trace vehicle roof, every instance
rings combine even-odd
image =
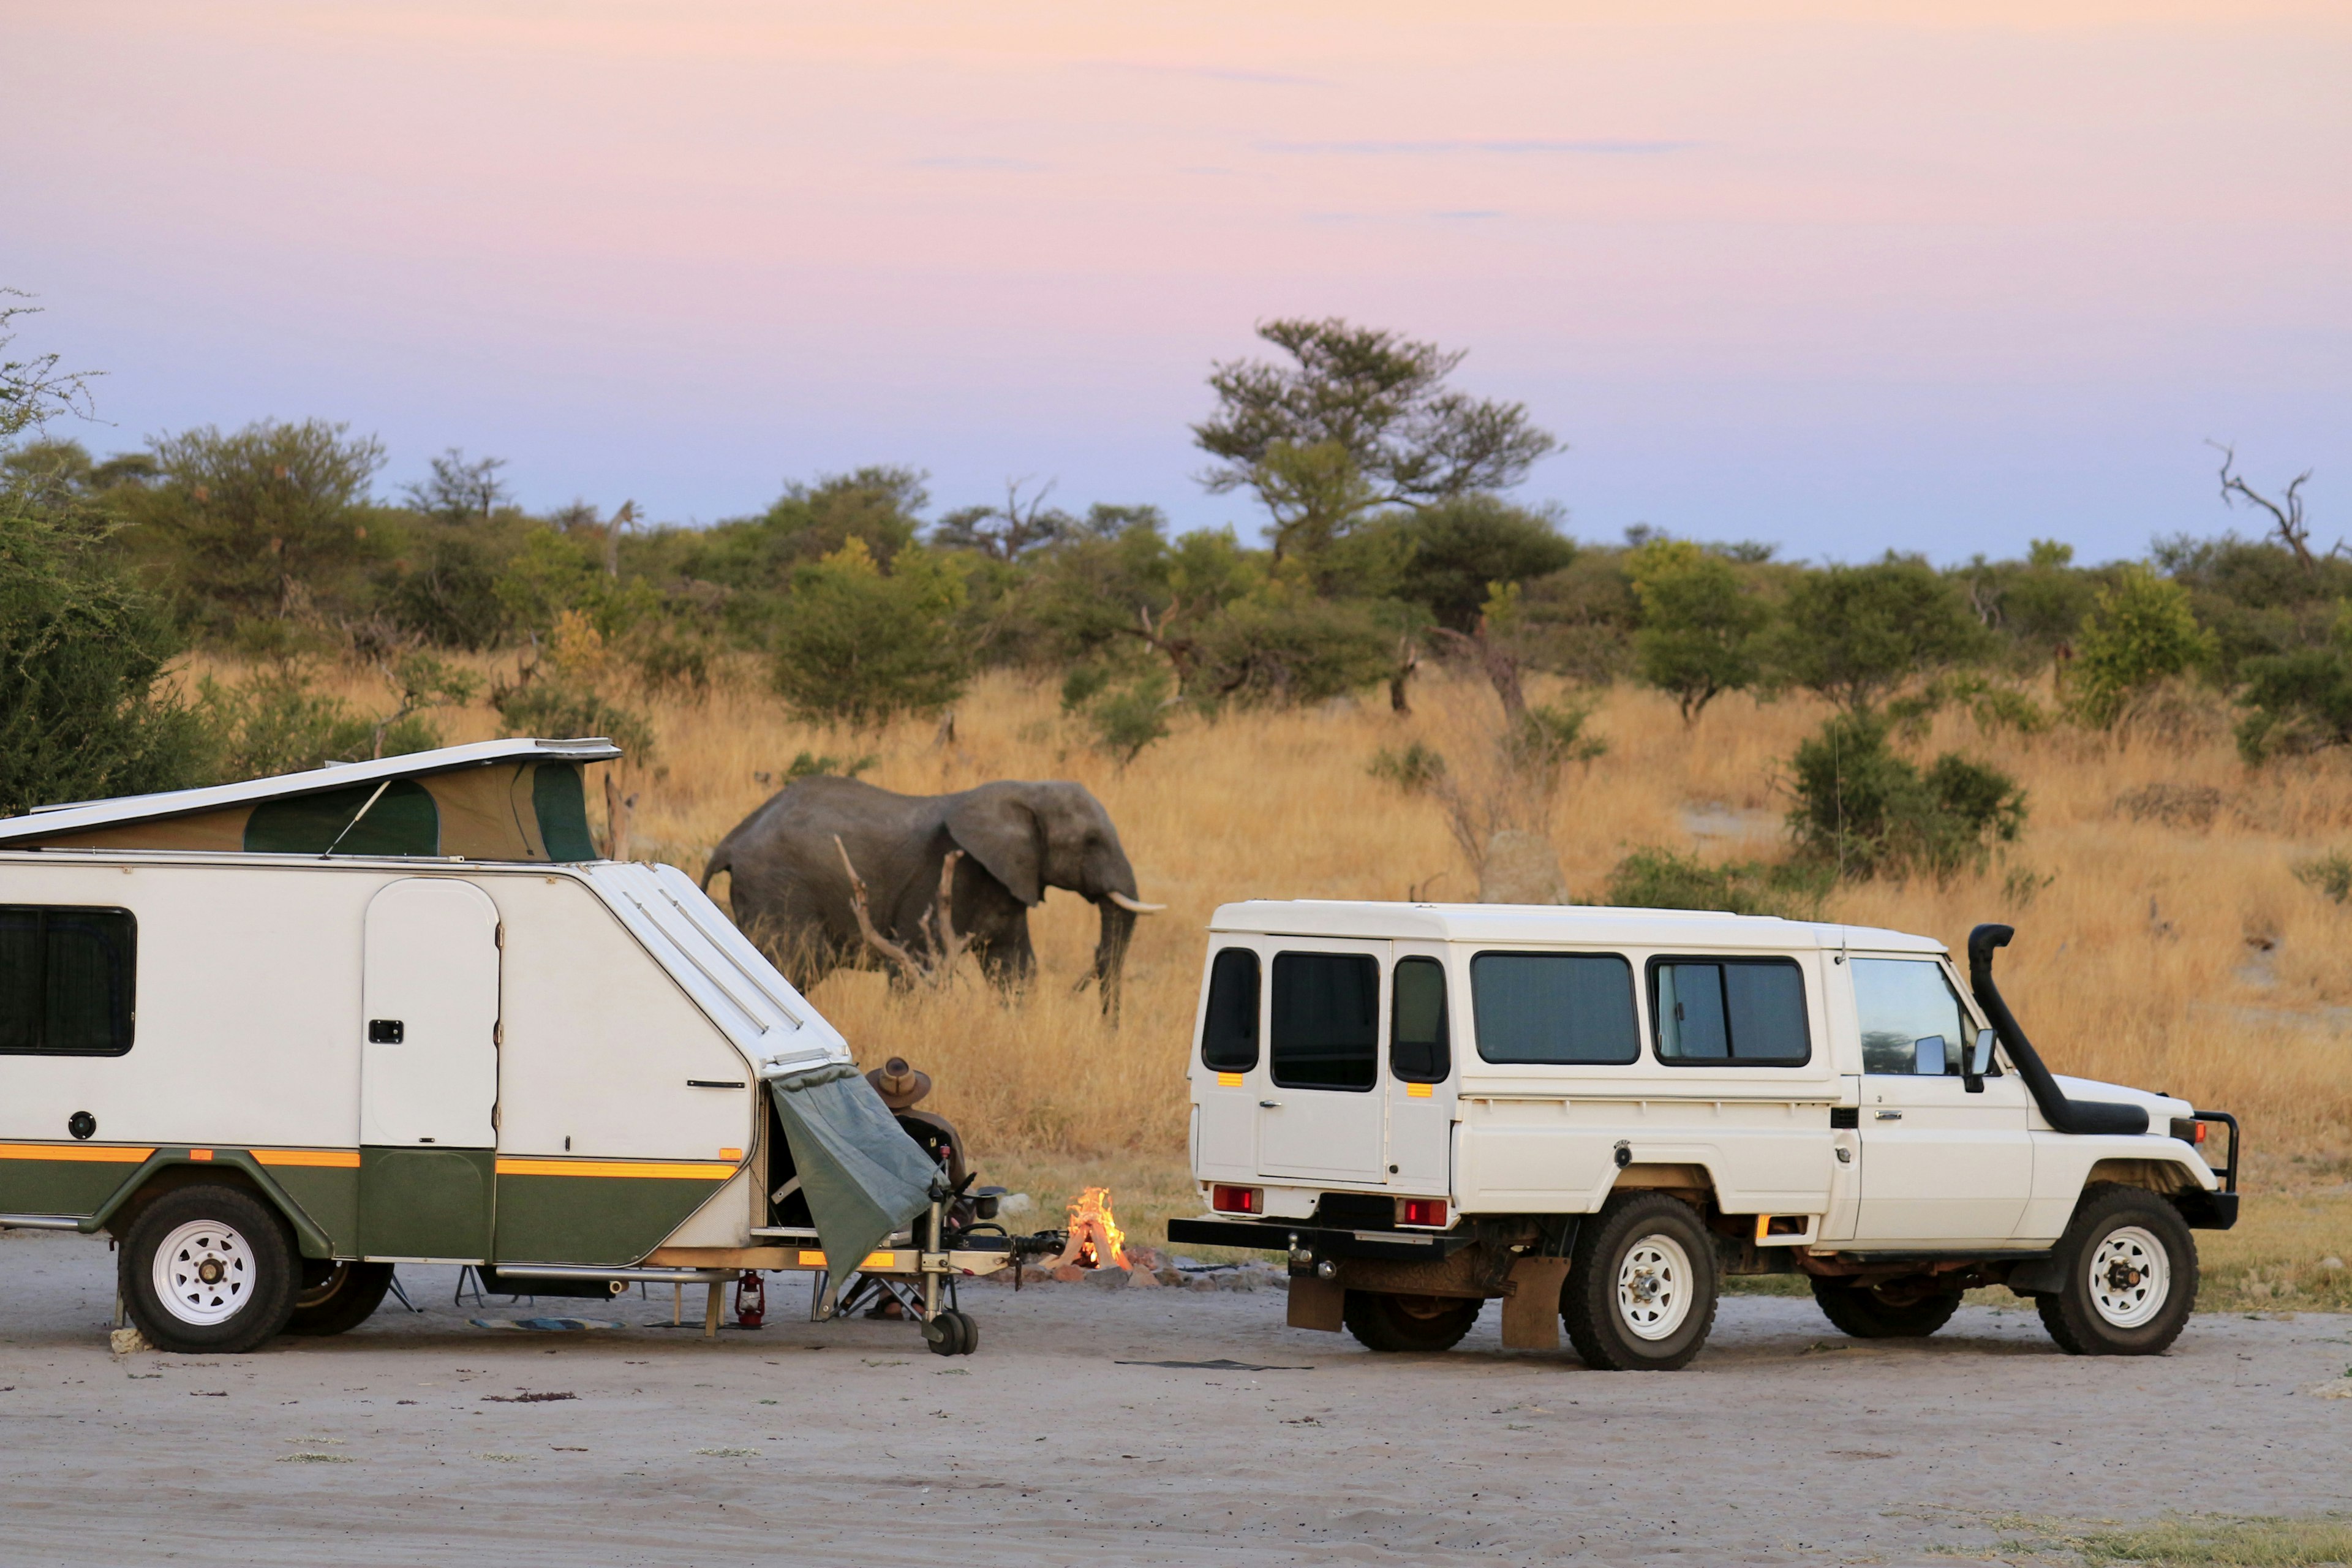
[[[0,822],[0,843],[53,837],[63,833],[177,816],[400,778],[422,776],[509,761],[538,760],[584,763],[614,760],[623,753],[606,738],[556,740],[525,738],[484,742],[215,786],[36,807],[26,814]]]
[[[1566,905],[1450,904],[1311,900],[1255,900],[1219,906],[1210,923],[1211,931],[1338,939],[1421,940],[1454,942],[1531,943],[1779,951],[1860,949],[1941,953],[1948,948],[1936,939],[1886,930],[1711,911]]]

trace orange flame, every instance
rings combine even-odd
[[[1067,1205],[1069,1244],[1065,1252],[1066,1258],[1084,1268],[1116,1267],[1124,1270],[1131,1267],[1123,1247],[1124,1234],[1113,1216],[1110,1195],[1107,1187],[1087,1187],[1079,1198]]]

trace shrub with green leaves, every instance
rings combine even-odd
[[[2199,667],[2212,656],[2212,639],[2197,624],[2187,587],[2159,576],[2144,565],[2126,565],[2116,583],[2097,595],[2093,609],[2081,624],[2074,643],[2073,706],[2085,721],[2102,728],[2114,724],[2132,698],[2164,679]]]
[[[1747,592],[1734,563],[1689,542],[1658,540],[1634,550],[1629,565],[1642,616],[1633,640],[1636,671],[1641,681],[1675,697],[1685,724],[1692,723],[1716,696],[1753,686],[1760,676],[1759,636],[1770,616],[1764,603]]]
[[[1195,636],[1194,671],[1186,696],[1206,707],[1227,701],[1242,705],[1315,703],[1358,691],[1388,679],[1393,669],[1395,637],[1373,607],[1363,603],[1288,599],[1268,595],[1237,600],[1202,626]]]
[[[1806,858],[1834,868],[1840,877],[1921,872],[1942,879],[1987,864],[1994,843],[2014,841],[2026,820],[2025,794],[2007,773],[1951,752],[1923,769],[1890,748],[1888,720],[1864,712],[1832,717],[1818,734],[1801,744],[1793,760],[1795,806],[1789,823]]]
[[[2247,659],[2239,668],[2244,682],[2238,700],[2250,710],[2236,731],[2239,748],[2247,763],[2258,765],[2276,754],[2301,754],[2352,742],[2352,605],[2341,609],[2328,643]]]
[[[1867,710],[1906,681],[1985,657],[1993,640],[1973,617],[1958,586],[1921,560],[1891,555],[1883,561],[1858,566],[1833,565],[1796,580],[1771,642],[1774,661],[1781,679],[1821,694],[1851,711]]]
[[[800,570],[771,648],[772,684],[795,715],[814,721],[874,728],[903,714],[935,714],[958,700],[970,679],[970,655],[954,620],[965,601],[965,582],[953,559],[914,545],[897,551],[886,574],[862,539],[852,537],[835,552]]]
[[[1663,847],[1637,848],[1619,861],[1608,879],[1607,903],[1619,907],[1719,910],[1744,915],[1769,915],[1805,920],[1817,919],[1833,877],[1832,868],[1820,864],[1746,862],[1710,864]]]

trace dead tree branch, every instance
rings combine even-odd
[[[2264,510],[2273,519],[2273,531],[2291,551],[2306,572],[2316,572],[2317,562],[2309,545],[2309,531],[2300,489],[2313,475],[2314,470],[2306,469],[2291,481],[2277,502],[2254,490],[2234,469],[2234,447],[2209,440],[2206,444],[2223,453],[2220,472],[2221,500],[2229,506],[2240,499]]]
[[[926,978],[926,967],[904,946],[884,936],[875,925],[870,911],[866,885],[856,869],[838,834],[833,836],[850,884],[853,912],[863,939],[868,946],[897,968],[904,978],[909,981]]]

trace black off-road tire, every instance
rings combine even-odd
[[[1814,1298],[1830,1322],[1847,1335],[1861,1339],[1925,1338],[1935,1333],[1948,1321],[1962,1301],[1962,1291],[1943,1291],[1917,1294],[1916,1281],[1895,1281],[1875,1287],[1816,1277],[1811,1281]]]
[[[2055,1250],[2064,1280],[2060,1291],[2036,1298],[2042,1321],[2053,1339],[2067,1353],[2082,1355],[2154,1355],[2165,1352],[2185,1327],[2198,1294],[2199,1265],[2193,1236],[2175,1206],[2161,1195],[2136,1187],[2100,1183],[2087,1189]],[[2153,1285],[2147,1279],[2150,1264],[2158,1266]]]
[[[290,1334],[320,1337],[341,1334],[366,1321],[378,1310],[391,1285],[394,1266],[387,1263],[333,1262],[324,1266],[323,1278],[298,1292],[293,1310],[284,1331]],[[303,1271],[308,1275],[318,1266],[310,1264]]]
[[[1443,1352],[1455,1346],[1475,1323],[1485,1304],[1482,1299],[1424,1296],[1349,1290],[1343,1300],[1343,1323],[1349,1332],[1369,1350],[1382,1352]]]
[[[291,1231],[279,1213],[241,1187],[206,1183],[179,1187],[149,1204],[131,1227],[119,1253],[119,1284],[128,1316],[148,1342],[163,1351],[186,1353],[237,1353],[252,1350],[285,1330],[299,1292],[299,1261]],[[173,1300],[168,1303],[157,1279],[159,1253],[163,1256]]]
[[[1580,1231],[1562,1290],[1561,1315],[1570,1343],[1586,1366],[1594,1370],[1673,1370],[1684,1366],[1699,1352],[1710,1330],[1718,1301],[1715,1245],[1692,1205],[1661,1193],[1636,1191],[1615,1194]]]

